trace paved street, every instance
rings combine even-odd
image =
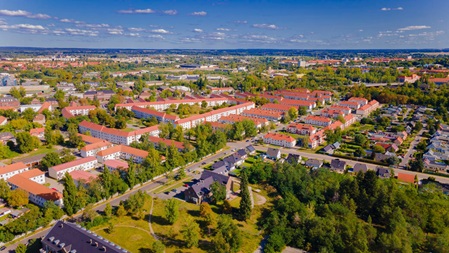
[[[404,156],[404,158],[399,165],[401,168],[405,168],[408,164],[411,157],[416,150],[416,147],[422,139],[424,137],[420,136],[423,134],[424,130],[423,128],[415,137],[415,138],[411,143],[409,148],[407,152]]]

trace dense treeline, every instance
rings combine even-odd
[[[267,216],[260,224],[269,236],[265,252],[278,252],[286,245],[304,249],[311,252],[447,252],[449,245],[449,201],[447,196],[433,184],[428,184],[418,189],[414,186],[399,184],[396,179],[379,179],[374,172],[360,173],[354,176],[333,173],[326,169],[320,169],[312,172],[300,165],[294,167],[287,164],[278,164],[272,165],[256,162],[253,167],[248,170],[250,183],[267,183],[274,187],[280,195]]]

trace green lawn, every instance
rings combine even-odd
[[[133,253],[151,252],[150,250],[154,239],[150,233],[148,219],[148,213],[150,209],[151,205],[151,199],[145,203],[144,208],[147,212],[144,219],[138,219],[134,217],[129,216],[125,216],[120,218],[114,216],[110,221],[114,226],[114,231],[111,233],[109,233],[108,228],[108,224],[103,224],[99,226],[89,229],[94,232],[108,240],[115,243],[123,248],[128,250]]]

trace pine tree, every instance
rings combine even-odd
[[[242,171],[241,176],[241,182],[240,186],[241,190],[240,194],[241,196],[241,200],[240,205],[239,212],[241,219],[245,221],[250,218],[252,209],[251,197],[248,188],[248,179],[247,175],[245,171]]]
[[[78,200],[77,195],[77,189],[75,184],[71,176],[67,173],[65,176],[64,185],[63,195],[64,201],[64,208],[67,214],[70,216],[77,212],[77,204]]]

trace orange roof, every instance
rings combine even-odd
[[[332,120],[328,118],[320,116],[308,115],[310,116],[307,116],[305,120],[310,120],[322,122],[331,122]]]
[[[82,180],[86,183],[88,183],[98,178],[98,176],[92,173],[85,171],[80,170],[76,170],[69,173],[73,179],[74,180],[78,181]]]
[[[220,121],[239,122],[245,120],[249,120],[253,121],[256,125],[262,124],[266,124],[268,121],[267,119],[263,118],[250,117],[250,116],[237,115],[233,114],[233,115],[224,116],[220,118]]]
[[[282,113],[281,112],[273,111],[264,110],[255,108],[253,108],[249,110],[246,110],[242,113],[251,114],[265,116],[270,116],[278,118],[282,117]]]
[[[26,171],[20,174],[22,176],[29,179],[35,177],[40,176],[45,174],[46,173],[38,169],[32,169],[27,171]]]
[[[2,123],[6,120],[8,119],[2,116],[0,116],[0,123]]]
[[[354,105],[358,106],[360,104],[358,102],[352,101],[343,101],[338,104],[343,105]]]
[[[56,171],[60,171],[73,167],[86,163],[91,162],[96,160],[96,158],[92,156],[88,157],[79,159],[69,162],[58,165],[51,167],[52,169]]]
[[[172,145],[179,149],[183,149],[185,148],[183,143],[181,142],[176,141],[162,138],[153,136],[149,136],[149,141],[153,143],[163,143],[167,146],[172,146]]]
[[[14,185],[21,189],[26,191],[31,194],[41,197],[47,200],[50,200],[55,201],[63,198],[62,194],[56,191],[46,187],[23,176],[19,174],[12,177],[7,180],[9,183]]]
[[[51,103],[49,102],[44,102],[41,107],[38,111],[39,114],[43,112],[45,109],[49,109],[51,107]]]
[[[87,152],[93,150],[94,150],[111,145],[111,143],[107,141],[100,141],[102,142],[98,142],[92,143],[87,145],[82,148],[81,147],[81,151]]]
[[[211,125],[214,128],[227,129],[225,128],[229,127],[229,124],[227,124],[216,122],[208,122],[210,121],[206,122]]]
[[[347,101],[360,101],[367,102],[369,101],[365,98],[357,97],[352,97]]]
[[[315,127],[309,124],[293,123],[292,123],[287,127],[290,128],[303,129],[307,130],[312,131],[316,129]]]
[[[31,129],[30,132],[31,135],[35,134],[39,134],[45,132],[45,128],[34,128],[36,129]]]
[[[292,108],[296,108],[295,107],[290,105],[282,104],[267,103],[260,108],[263,109],[270,109],[283,111],[287,111]]]
[[[122,145],[118,145],[101,151],[97,153],[97,156],[101,156],[102,157],[112,154],[120,152],[127,153],[133,155],[137,157],[142,157],[144,158],[148,156],[148,152],[143,150],[138,149],[127,146]]]
[[[134,106],[130,109],[132,110],[141,112],[146,114],[160,117],[168,119],[175,120],[179,119],[180,118],[176,115],[171,115],[164,112],[159,112],[159,111],[147,108],[143,108],[136,106]]]
[[[103,142],[104,140],[94,137],[82,134],[78,134],[78,136],[80,136],[84,142],[88,143],[89,144],[100,142]]]
[[[17,163],[13,163],[13,164],[2,167],[0,167],[0,174],[4,174],[16,171],[21,169],[28,168],[23,162],[19,162]]]
[[[354,118],[356,117],[352,114],[347,114],[349,115],[344,116],[344,120],[347,121],[349,121],[353,119]]]
[[[399,172],[398,171],[397,179],[404,182],[409,183],[415,183],[415,175],[411,174],[407,174]]]
[[[267,133],[263,138],[269,139],[280,140],[289,142],[293,142],[296,140],[292,137],[287,135],[272,133]]]
[[[110,128],[90,122],[86,121],[82,121],[79,125],[89,129],[105,133],[112,135],[126,137],[142,134],[150,132],[155,131],[158,129],[158,125],[153,126],[145,128],[135,130],[135,131],[128,132],[117,129]]]

